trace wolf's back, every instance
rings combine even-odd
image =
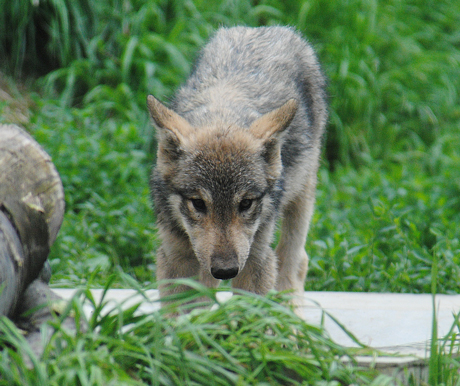
[[[235,27],[233,28],[221,28],[201,52],[190,77],[177,93],[171,107],[195,126],[208,125],[221,120],[247,128],[258,117],[280,106],[292,97],[299,101],[299,110],[287,136],[300,138],[296,130],[302,130],[309,142],[318,140],[321,136],[326,118],[325,80],[312,47],[293,29],[288,27],[265,27],[259,28]],[[305,119],[308,123],[306,130]]]

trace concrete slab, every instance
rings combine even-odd
[[[426,349],[432,332],[433,300],[430,294],[359,293],[322,292],[305,292],[305,300],[310,303],[304,309],[305,318],[313,323],[318,323],[321,315],[318,305],[338,320],[364,344],[385,351],[416,355],[422,357],[426,357]],[[438,330],[438,336],[443,337],[449,332],[454,322],[454,316],[460,312],[460,295],[437,295],[435,299]],[[326,329],[337,343],[349,347],[357,346],[331,318],[326,318]]]
[[[417,378],[426,378],[426,361],[429,356],[429,349],[432,330],[433,300],[431,294],[356,293],[331,292],[306,292],[303,314],[308,322],[318,325],[324,320],[326,330],[334,341],[346,347],[359,347],[332,318],[337,320],[363,344],[378,350],[379,354],[358,357],[358,362],[364,365],[377,367],[391,373],[399,372],[407,375],[408,371],[414,373]],[[437,295],[435,299],[438,330],[438,336],[442,337],[448,334],[455,320],[455,316],[460,312],[460,295]],[[141,302],[140,313],[152,313],[160,307],[158,302],[145,301],[135,290],[123,289],[112,289],[105,295],[110,304],[125,302],[125,307]],[[70,299],[76,291],[67,289],[53,289],[56,293],[65,299]],[[158,300],[158,291],[150,290],[146,293],[150,300]],[[91,292],[96,299],[100,299],[103,290],[96,289]],[[232,295],[229,293],[219,293],[221,299]],[[394,353],[405,357],[393,357]],[[91,313],[89,306],[86,312]]]

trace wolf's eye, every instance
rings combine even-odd
[[[239,207],[240,212],[246,211],[250,209],[252,205],[253,201],[254,200],[248,199],[244,199],[240,202]]]
[[[203,213],[207,212],[206,211],[206,205],[204,201],[205,200],[199,199],[191,199],[192,204],[196,211]]]

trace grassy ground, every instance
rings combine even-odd
[[[67,204],[64,223],[50,256],[53,272],[52,285],[59,286],[91,285],[104,286],[109,276],[118,272],[112,286],[126,286],[119,272],[127,273],[145,286],[154,283],[157,240],[148,189],[148,175],[154,159],[155,140],[144,103],[148,92],[166,100],[186,77],[199,47],[219,25],[295,25],[316,47],[329,80],[330,120],[320,169],[316,211],[306,248],[311,260],[306,290],[431,292],[433,260],[437,262],[437,292],[457,293],[460,279],[460,103],[460,3],[448,0],[368,1],[266,1],[222,0],[214,2],[197,1],[134,1],[74,2],[65,0],[25,2],[21,8],[6,0],[0,0],[0,67],[4,73],[0,85],[0,122],[18,122],[27,128],[53,158],[64,184]],[[106,347],[109,357],[115,360],[108,342],[96,344],[90,339],[80,347]],[[43,375],[53,366],[57,374],[61,358],[47,358]],[[148,382],[145,373],[132,378]],[[123,370],[131,375],[130,361]],[[106,377],[110,369],[101,370]],[[151,380],[150,385],[164,382]]]

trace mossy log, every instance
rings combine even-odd
[[[63,219],[65,205],[63,188],[59,175],[52,162],[50,157],[28,133],[16,125],[0,125],[0,315],[6,315],[13,318],[20,312],[24,311],[23,305],[28,304],[28,300],[24,298],[24,294],[28,287],[40,276],[48,257],[49,249],[55,240]],[[51,292],[46,285],[45,293],[40,298],[47,297],[46,292]]]

